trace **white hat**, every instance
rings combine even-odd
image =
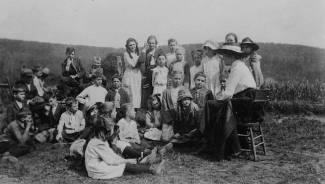
[[[221,48],[217,49],[217,53],[224,54],[239,55],[243,55],[243,52],[242,52],[240,47],[236,45],[224,44]]]
[[[207,47],[213,50],[217,50],[219,47],[220,46],[211,40],[207,40],[203,45],[202,47],[205,48],[203,47]]]

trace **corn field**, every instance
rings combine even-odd
[[[271,100],[274,101],[281,101],[302,102],[317,104],[324,104],[325,96],[325,83],[323,83],[318,80],[311,82],[307,80],[301,80],[297,81],[293,80],[294,81],[277,82],[273,83],[269,83],[265,85],[265,89],[266,88],[271,90],[272,97]]]

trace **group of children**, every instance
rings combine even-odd
[[[177,44],[175,39],[168,40],[169,50],[167,54],[157,48],[158,40],[152,35],[147,38],[147,45],[140,52],[136,40],[131,38],[126,41],[126,51],[124,55],[125,70],[122,78],[119,74],[112,76],[111,88],[106,88],[107,79],[103,74],[100,57],[95,57],[89,73],[86,73],[80,61],[75,55],[75,48],[66,48],[66,58],[62,64],[61,88],[64,92],[65,100],[59,101],[56,93],[48,89],[44,83],[45,79],[50,71],[46,68],[38,67],[33,71],[27,68],[22,68],[21,80],[15,83],[13,90],[14,101],[8,108],[7,126],[0,127],[3,133],[0,137],[0,154],[18,156],[24,155],[34,149],[36,143],[53,142],[67,142],[72,143],[70,150],[71,156],[83,157],[88,176],[98,179],[105,179],[122,176],[125,171],[133,173],[141,173],[146,172],[158,174],[164,170],[164,154],[176,144],[195,144],[200,145],[204,141],[205,125],[205,106],[207,101],[218,99],[223,91],[229,91],[226,87],[241,84],[240,78],[235,84],[227,84],[227,77],[232,74],[227,65],[227,57],[217,53],[220,49],[219,45],[210,40],[203,44],[203,50],[192,50],[193,67],[185,59],[185,49]],[[246,56],[241,58],[255,79],[257,88],[264,82],[260,67],[260,56],[255,53],[258,48],[254,42],[247,38],[242,41],[240,54],[247,51]],[[233,33],[226,35],[226,46],[236,47],[237,36]],[[165,146],[157,146],[157,141],[165,142]],[[145,114],[142,119],[140,114],[145,110]]]

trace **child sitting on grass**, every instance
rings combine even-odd
[[[184,143],[192,140],[193,142],[200,135],[199,126],[200,119],[198,106],[193,102],[193,98],[191,94],[188,90],[180,90],[178,94],[178,114],[177,119],[174,124],[174,134],[175,132],[174,139],[170,142],[177,143]]]
[[[165,141],[169,141],[172,137],[174,133],[173,132],[173,124],[177,117],[177,106],[178,106],[177,102],[178,94],[179,90],[185,89],[183,85],[182,86],[183,77],[183,73],[180,71],[174,71],[172,75],[172,86],[164,91],[162,97],[161,115],[162,117],[162,140]]]
[[[134,120],[135,116],[135,111],[131,103],[127,103],[123,105],[122,105],[121,109],[122,117],[117,124],[119,127],[119,137],[121,141],[125,141],[131,144],[133,148],[141,150],[149,149],[153,147],[143,141],[141,141],[139,133],[138,134],[137,124]]]
[[[57,129],[58,133],[56,137],[57,141],[61,142],[64,141],[71,142],[77,139],[81,134],[85,127],[85,121],[83,113],[79,110],[78,109],[78,101],[76,101],[73,97],[69,97],[66,101],[66,103],[67,111],[62,114],[58,124]]]
[[[30,131],[33,123],[31,112],[29,110],[25,110],[20,112],[16,114],[16,119],[10,123],[9,124],[6,130],[5,134],[1,135],[0,138],[0,154],[7,152],[11,155],[17,157],[24,155],[30,152],[33,147],[33,135]]]
[[[152,95],[149,99],[148,107],[148,111],[146,113],[146,127],[149,128],[156,128],[161,129],[161,112],[160,114],[161,108],[161,101],[159,97],[161,95]]]
[[[136,164],[136,162],[133,158],[132,160],[124,159],[115,153],[110,146],[111,142],[110,133],[105,127],[96,127],[94,130],[94,137],[89,142],[85,151],[85,166],[89,177],[96,179],[109,179],[113,178],[120,177],[126,172],[135,174],[146,173],[158,174],[162,173],[165,168],[165,161],[163,160],[158,164],[151,165],[147,164]]]

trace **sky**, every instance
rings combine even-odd
[[[220,42],[224,41],[225,35],[230,32],[236,33],[240,39],[248,36],[257,42],[268,42],[298,44],[325,48],[325,1],[320,0],[194,0],[0,0],[0,38],[18,39],[35,41],[59,43],[111,47],[124,47],[127,38],[132,37],[138,40],[139,44],[143,45],[147,37],[152,34],[156,35],[160,45],[166,45],[168,38],[176,38],[180,44],[189,43],[202,43],[209,39]]]

